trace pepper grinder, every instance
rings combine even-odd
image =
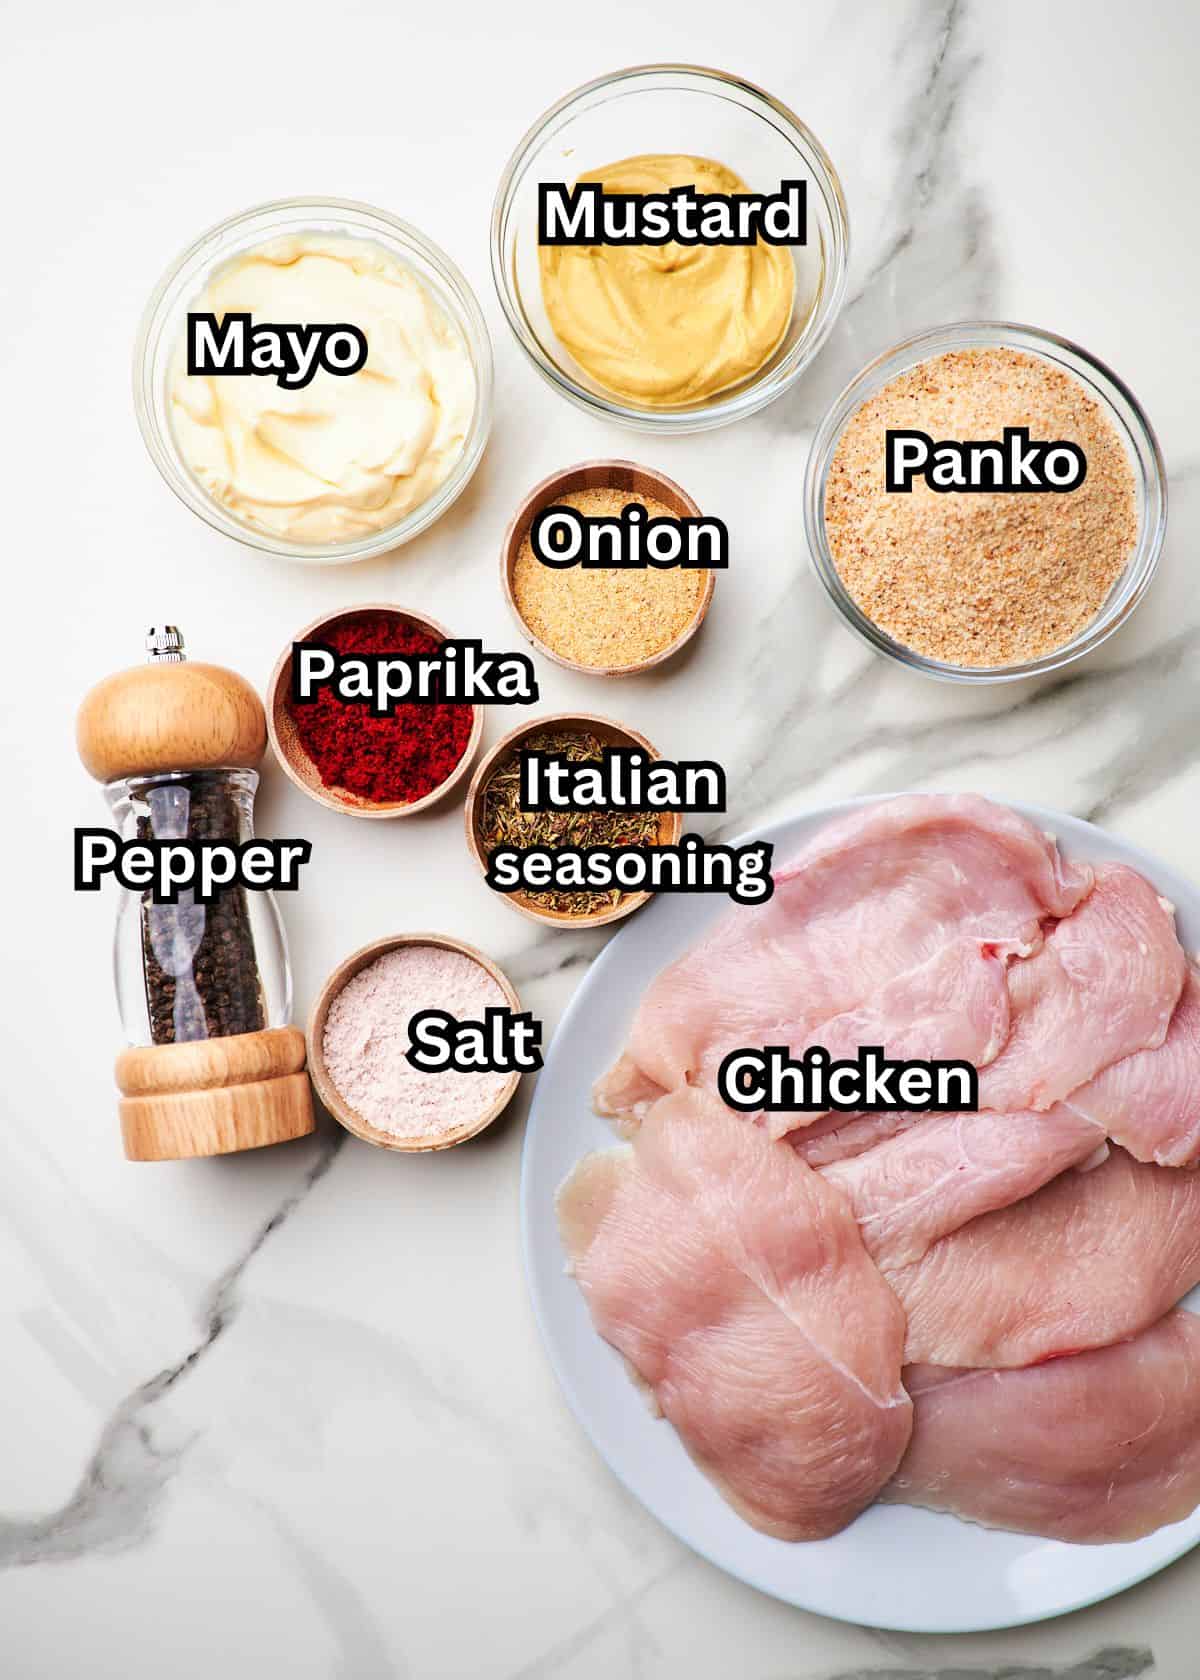
[[[135,1161],[218,1155],[284,1141],[311,1133],[314,1123],[303,1032],[290,1024],[291,979],[282,925],[271,893],[235,886],[200,904],[186,888],[173,903],[155,903],[149,891],[122,889],[115,936],[115,973],[119,1007],[127,1044],[115,1066],[125,1154]],[[146,640],[147,663],[105,678],[87,694],[78,713],[76,743],[86,769],[100,783],[124,838],[245,841],[253,838],[253,800],[266,744],[266,719],[260,697],[240,675],[216,665],[188,662],[178,628],[152,628]]]

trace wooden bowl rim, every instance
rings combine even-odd
[[[483,732],[483,707],[471,702],[472,728],[463,755],[449,776],[422,798],[407,804],[357,805],[342,799],[325,786],[311,787],[296,770],[292,755],[281,742],[275,720],[277,707],[285,702],[280,690],[289,680],[293,643],[312,638],[315,633],[341,620],[373,612],[386,613],[409,620],[444,642],[451,634],[429,615],[389,602],[373,601],[324,613],[291,637],[274,665],[267,687],[265,708],[268,735],[275,757],[290,780],[315,802],[338,813],[368,820],[387,820],[407,817],[425,811],[447,796],[454,787],[464,779],[476,755]]]
[[[549,504],[555,495],[572,493],[581,487],[571,481],[589,472],[632,472],[653,481],[663,493],[657,498],[670,504],[674,499],[683,505],[686,516],[703,517],[700,507],[683,488],[666,474],[633,461],[620,458],[597,458],[579,462],[548,475],[527,494],[510,520],[502,542],[500,558],[501,587],[510,610],[527,641],[546,657],[563,668],[588,676],[611,677],[638,675],[659,665],[675,655],[698,632],[709,611],[715,587],[715,571],[706,568],[704,584],[694,614],[672,643],[633,665],[597,666],[575,661],[554,650],[534,633],[519,610],[513,590],[513,573],[525,530],[538,508]]]
[[[326,1067],[322,1048],[329,1007],[345,985],[372,962],[391,951],[418,945],[429,945],[459,953],[475,961],[498,983],[513,1011],[520,1011],[520,998],[509,978],[490,957],[465,941],[429,930],[383,937],[365,944],[343,959],[327,977],[311,1008],[307,1024],[308,1071],[321,1102],[338,1123],[363,1142],[400,1153],[435,1153],[477,1136],[497,1119],[514,1097],[522,1076],[519,1070],[512,1072],[498,1097],[480,1117],[433,1139],[401,1137],[379,1129],[364,1119],[340,1094]]]
[[[585,712],[559,712],[525,720],[500,739],[479,762],[473,774],[464,805],[464,820],[468,848],[482,874],[486,876],[487,857],[478,839],[476,819],[481,806],[483,788],[504,755],[512,750],[523,736],[546,729],[602,726],[642,748],[655,761],[663,756],[645,736],[632,727],[604,715]],[[542,909],[522,901],[515,893],[499,894],[514,910],[542,926],[576,930],[602,927],[628,916],[654,896],[650,890],[625,895],[612,909],[584,916],[571,916]],[[662,812],[661,817],[671,819],[667,844],[678,843],[682,830],[683,813]]]

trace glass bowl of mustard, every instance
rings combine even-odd
[[[836,320],[845,292],[850,231],[839,177],[818,140],[792,112],[762,89],[722,71],[683,64],[654,64],[622,70],[583,85],[548,110],[519,141],[499,184],[492,217],[492,268],[499,299],[516,339],[545,380],[579,408],[635,429],[666,435],[709,430],[758,411],[789,388],[816,355]],[[742,244],[539,244],[541,201],[589,183],[608,195],[670,194],[684,185],[699,194],[785,196],[785,185],[803,182],[803,243],[755,240]]]
[[[256,206],[206,231],[165,271],[144,312],[133,356],[133,392],[137,419],[148,451],[170,489],[208,525],[253,549],[307,563],[343,564],[391,551],[430,526],[462,493],[482,456],[492,421],[492,356],[488,333],[474,292],[450,258],[414,227],[372,206],[347,200],[296,198]],[[307,363],[278,374],[229,374],[231,356],[272,358],[258,335],[270,316],[296,327],[328,316],[326,327],[357,327],[366,359],[344,377],[334,377],[334,339],[300,348]],[[237,312],[246,312],[246,338],[231,352],[229,339],[208,337],[203,354],[227,357],[220,376],[195,377],[188,363],[195,350],[189,316],[207,312],[217,334]]]

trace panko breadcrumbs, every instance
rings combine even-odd
[[[1135,480],[1131,460],[1108,414],[1077,378],[1037,356],[1002,346],[946,352],[902,373],[865,401],[841,432],[823,498],[826,532],[833,561],[848,591],[865,615],[895,640],[928,657],[964,667],[993,667],[1033,660],[1069,642],[1096,617],[1134,550],[1138,524]],[[937,441],[1001,440],[1005,427],[1025,426],[1036,441],[1074,441],[1087,455],[1087,476],[1077,489],[1065,493],[937,492],[919,478],[907,494],[885,490],[885,431],[919,428]]]
[[[703,568],[627,568],[551,567],[536,559],[527,533],[514,563],[511,588],[517,611],[533,636],[553,652],[570,661],[598,669],[621,669],[637,665],[672,645],[688,627],[698,611],[709,573]],[[594,488],[555,496],[555,505],[569,506],[588,516],[615,518],[631,503],[644,506],[649,518],[678,517],[674,509],[654,498],[614,489]]]

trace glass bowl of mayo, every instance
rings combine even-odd
[[[294,199],[257,206],[207,231],[167,270],[148,303],[134,348],[134,405],[145,444],[171,490],[209,525],[250,547],[298,561],[331,564],[368,558],[398,547],[432,524],[460,495],[478,464],[491,426],[493,356],[479,304],[463,275],[440,249],[410,225],[371,206],[344,200]]]
[[[669,435],[708,430],[758,411],[788,389],[818,352],[836,320],[845,293],[849,234],[846,205],[836,171],[818,140],[792,112],[759,88],[723,72],[690,65],[654,64],[619,71],[586,84],[548,110],[521,139],[503,175],[494,204],[491,241],[493,274],[501,305],[517,340],[546,381],[580,408],[636,429]],[[666,223],[621,222],[630,213],[644,216],[653,201]]]

